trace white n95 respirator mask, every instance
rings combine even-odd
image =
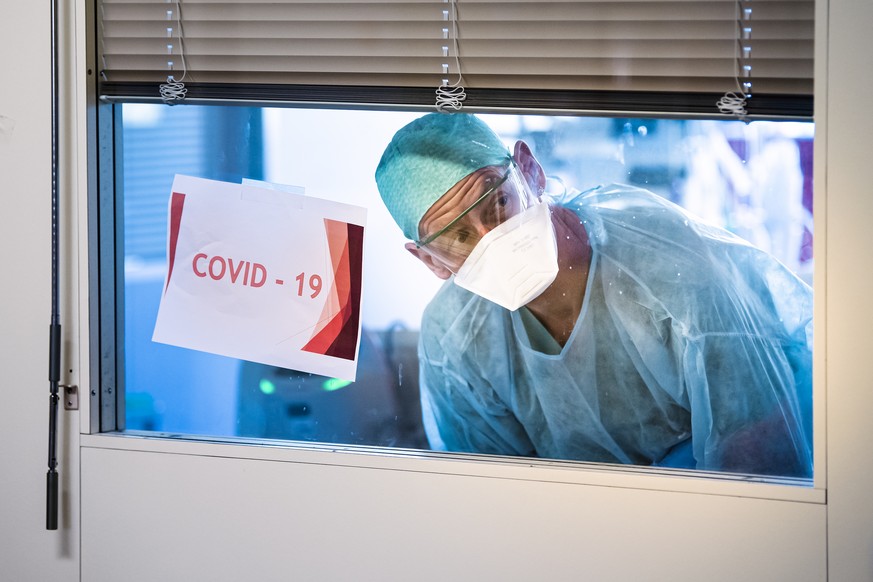
[[[548,204],[544,202],[539,202],[502,223],[486,234],[473,249],[455,276],[454,283],[513,312],[539,296],[556,278],[558,271],[556,238]]]

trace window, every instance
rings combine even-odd
[[[735,473],[806,479],[811,476],[811,290],[812,274],[813,0],[729,0],[537,2],[422,0],[155,2],[100,0],[96,5],[100,148],[99,192],[92,202],[99,270],[92,280],[99,311],[99,422],[100,430],[281,440],[414,450],[442,449],[504,457],[709,469]],[[354,383],[151,342],[166,267],[167,198],[176,173],[235,183],[248,178],[306,187],[306,195],[363,206],[368,210],[358,376]],[[531,307],[495,315],[485,303],[466,303],[480,319],[451,319],[446,308],[465,288],[486,295],[474,274],[443,284],[425,243],[405,249],[407,241],[377,193],[373,173],[393,133],[434,106],[434,88],[464,81],[466,111],[478,112],[509,149],[520,139],[530,146],[536,164],[504,170],[510,186],[544,168],[544,195],[551,205],[558,258],[578,267],[570,278],[562,262],[548,305],[564,304],[556,292],[571,279],[584,291],[563,319]],[[577,236],[590,256],[569,255],[563,236]],[[502,337],[513,354],[485,353]],[[722,386],[743,386],[739,400]],[[733,92],[732,110],[718,99]],[[575,362],[562,370],[542,363]],[[483,362],[512,362],[501,369]]]
[[[394,132],[423,113],[402,111],[216,106],[179,106],[119,103],[116,155],[121,164],[116,190],[123,264],[113,296],[117,309],[117,323],[104,333],[103,341],[112,341],[118,329],[118,382],[124,389],[124,414],[118,426],[130,431],[290,440],[424,450],[435,448],[459,450],[451,431],[435,429],[441,405],[421,396],[418,353],[423,311],[443,283],[402,247],[406,241],[379,198],[373,176],[381,154]],[[357,381],[353,383],[154,343],[151,336],[166,269],[167,200],[175,173],[236,182],[248,178],[305,186],[308,195],[365,206],[368,211],[362,308],[362,331]],[[529,144],[548,175],[548,194],[558,200],[568,188],[586,192],[601,184],[620,183],[643,188],[666,200],[682,205],[706,221],[735,233],[771,254],[807,283],[812,283],[812,123],[795,121],[743,123],[739,121],[497,114],[480,115],[510,148],[519,139]],[[802,430],[809,436],[810,393],[790,404],[804,409]],[[576,458],[557,449],[538,452],[545,459],[596,461],[603,458]],[[796,475],[789,470],[773,468],[775,476]],[[615,273],[602,279],[606,286],[617,281]],[[646,464],[631,456],[630,464]]]

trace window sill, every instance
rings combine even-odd
[[[826,503],[826,489],[814,487],[812,480],[774,478],[709,472],[515,458],[388,448],[236,438],[211,437],[165,433],[131,432],[81,435],[81,447],[172,454],[338,466],[500,479],[559,483],[593,487],[604,487],[763,499],[818,504]]]

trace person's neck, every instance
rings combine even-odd
[[[562,347],[566,344],[574,328],[581,311],[586,287],[591,257],[591,251],[587,234],[574,212],[554,205],[552,217],[557,241],[559,271],[554,282],[539,296],[526,306]]]

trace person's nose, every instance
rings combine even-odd
[[[489,225],[484,223],[480,221],[476,221],[476,228],[477,240],[479,240],[492,230],[493,225]]]
[[[478,213],[476,216],[471,216],[468,224],[472,227],[472,232],[474,232],[476,240],[481,240],[481,238],[496,227],[493,220],[490,220],[488,216],[484,216]]]

